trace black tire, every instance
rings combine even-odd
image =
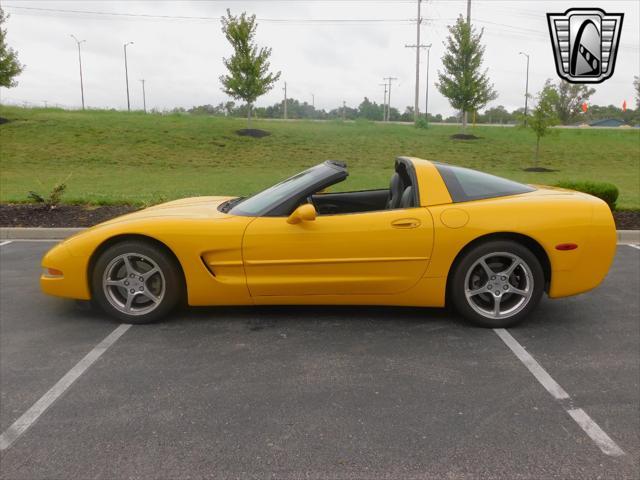
[[[526,247],[516,242],[504,240],[495,240],[479,244],[464,254],[455,267],[449,286],[449,296],[455,310],[467,320],[476,325],[488,328],[504,328],[513,326],[523,321],[536,306],[544,293],[545,281],[543,270],[536,256]],[[503,267],[499,265],[502,257],[505,261],[512,258],[501,253],[515,256],[525,265],[520,266],[509,276],[490,276],[478,261],[485,258],[492,272],[499,273]],[[474,281],[477,281],[481,289],[492,288],[467,299],[466,287]],[[487,311],[495,307],[496,297],[501,301],[500,308],[505,306],[504,316],[499,312],[500,318],[495,318]],[[516,291],[521,287],[528,295],[522,295],[508,292],[510,288]],[[509,313],[509,304],[513,304],[513,313]],[[488,277],[487,283],[483,286],[484,275]],[[475,290],[475,286],[470,285],[470,290]],[[530,288],[523,288],[527,284]],[[532,285],[525,283],[531,281]]]
[[[156,322],[171,312],[184,297],[184,285],[182,272],[174,257],[163,248],[142,240],[126,240],[108,247],[97,259],[91,273],[91,289],[93,302],[108,314],[124,323],[141,324]],[[150,274],[154,266],[159,270],[147,279],[143,276],[145,272],[133,273],[136,278],[130,277],[128,273],[116,282],[127,282],[127,286],[105,286],[105,274],[116,269],[122,274],[127,271],[123,257],[126,257],[133,272],[139,272],[146,266],[151,267],[145,273]],[[127,314],[125,303],[131,295],[132,301]],[[152,295],[155,300],[150,299],[147,295]],[[120,260],[123,264],[118,267]]]

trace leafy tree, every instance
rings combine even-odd
[[[444,72],[438,71],[438,81],[435,85],[441,94],[446,97],[454,108],[464,113],[475,111],[484,107],[490,101],[496,99],[497,95],[487,75],[487,70],[481,71],[485,47],[481,45],[483,31],[478,32],[459,15],[456,24],[449,27],[449,35],[445,44],[446,52],[442,59]],[[463,115],[463,129],[466,128],[466,116]]]
[[[640,110],[640,77],[635,75],[633,84],[635,89],[636,103],[636,108]]]
[[[585,102],[595,93],[595,89],[581,84],[572,84],[561,79],[556,86],[550,85],[556,92],[556,99],[554,102],[554,108],[559,121],[563,124],[567,124],[576,119],[581,112],[581,105]]]
[[[544,87],[538,95],[538,102],[531,115],[528,119],[528,125],[536,135],[536,140],[535,163],[537,167],[539,163],[539,149],[541,139],[550,132],[550,127],[558,123],[558,119],[555,107],[558,101],[558,95],[556,90],[549,80],[547,80]]]
[[[632,124],[638,116],[639,110],[634,110],[630,108],[623,112],[621,107],[612,105],[604,106],[596,105],[592,105],[586,114],[589,120],[614,119],[618,119],[623,121],[628,124]]]
[[[272,49],[265,47],[258,49],[254,39],[257,27],[255,15],[247,16],[245,11],[239,16],[233,16],[227,8],[227,16],[221,19],[223,33],[234,49],[234,53],[231,57],[223,59],[223,63],[227,68],[229,73],[220,77],[224,92],[234,98],[244,100],[247,104],[247,116],[248,126],[250,126],[251,112],[252,107],[257,98],[271,90],[280,76],[280,72],[274,73],[269,72],[269,59]]]
[[[379,105],[374,102],[371,102],[366,96],[363,101],[358,108],[359,112],[359,116],[371,120],[383,120],[383,105]]]
[[[5,21],[9,18],[0,7],[0,87],[10,88],[18,85],[14,78],[17,76],[23,71],[24,66],[18,61],[17,52],[8,46],[6,42],[6,28],[3,28]]]
[[[406,106],[404,112],[401,116],[400,120],[404,122],[404,121],[409,122],[413,121],[414,123],[418,123],[417,122],[414,112],[414,107],[412,106]]]
[[[231,101],[227,101],[224,105],[225,111],[226,111],[226,115],[231,116],[233,112],[233,110],[235,106],[235,102]]]
[[[493,123],[506,124],[510,123],[514,120],[514,116],[509,112],[508,112],[504,106],[500,105],[499,106],[488,109],[478,118],[481,123]]]

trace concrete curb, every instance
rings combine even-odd
[[[86,228],[35,228],[13,227],[0,227],[0,240],[61,240],[84,230]]]
[[[627,243],[640,244],[640,230],[618,230],[617,235],[618,243]]]
[[[86,228],[34,228],[12,227],[0,227],[0,240],[61,240],[84,230]],[[640,244],[640,230],[617,230],[617,239],[618,243],[631,243]]]

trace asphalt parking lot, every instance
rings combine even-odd
[[[38,292],[39,258],[52,243],[16,241],[0,246],[0,428],[5,443],[0,446],[0,472],[2,479],[139,478],[564,478],[640,478],[640,250],[620,244],[613,268],[603,286],[585,295],[556,301],[545,300],[525,325],[503,332],[469,327],[447,311],[400,308],[220,308],[184,310],[162,324],[124,328],[95,312]],[[511,337],[523,349],[519,357],[503,339]],[[8,442],[17,422],[25,430]]]

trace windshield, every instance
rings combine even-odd
[[[307,170],[291,177],[255,195],[236,203],[228,213],[235,215],[248,216],[259,216],[268,212],[294,195],[307,190],[319,182],[335,174],[335,169],[325,164],[321,164]]]

